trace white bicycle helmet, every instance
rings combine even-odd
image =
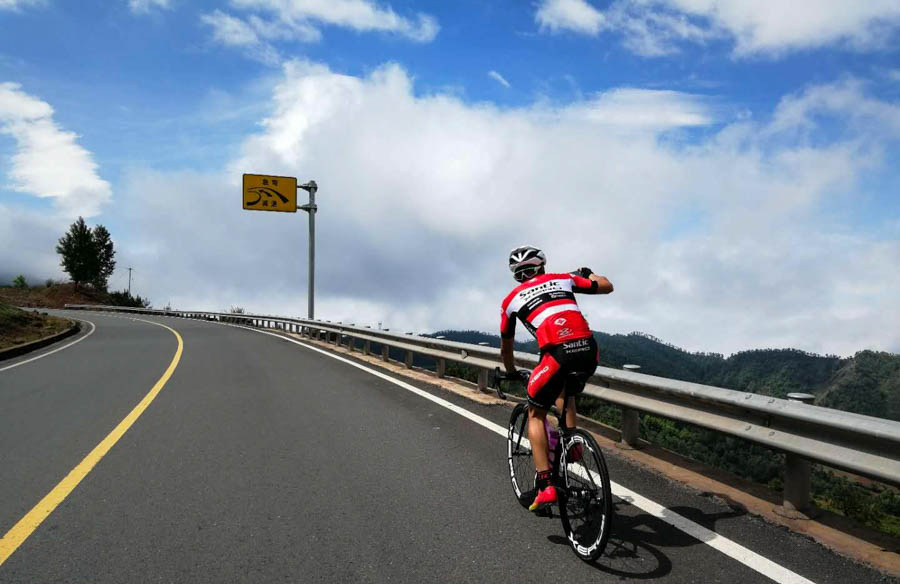
[[[509,258],[509,267],[514,277],[517,281],[522,282],[532,278],[542,272],[546,262],[546,258],[542,250],[531,246],[521,246],[511,250]]]

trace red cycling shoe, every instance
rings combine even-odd
[[[537,511],[545,508],[558,500],[555,486],[551,485],[539,492],[534,501],[529,508],[530,511]]]

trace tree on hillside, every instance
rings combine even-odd
[[[59,241],[56,250],[62,257],[61,265],[76,285],[87,283],[93,284],[96,288],[106,290],[108,279],[115,267],[114,257],[115,253],[114,246],[107,229],[101,225],[96,226],[93,230],[87,226],[83,218],[79,217],[70,227],[68,231]]]
[[[106,290],[109,277],[111,276],[114,271],[116,263],[114,259],[115,253],[114,246],[108,230],[102,225],[97,225],[93,230],[92,235],[94,247],[96,251],[97,263],[97,272],[91,283],[99,289]]]
[[[97,272],[97,257],[91,230],[85,223],[81,216],[70,227],[68,231],[59,241],[56,250],[62,257],[61,265],[77,287],[80,284],[89,282],[94,279]]]

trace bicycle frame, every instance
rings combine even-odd
[[[569,400],[579,393],[580,376],[573,374],[566,377],[561,393],[563,403],[559,409],[552,405],[545,413],[556,418],[559,437],[549,456],[551,480],[557,489],[560,515],[566,535],[576,555],[582,560],[591,561],[602,555],[608,537],[613,514],[608,471],[598,444],[590,434],[576,427],[568,426],[566,418],[570,407]],[[527,437],[535,419],[526,404],[520,402],[512,411],[508,428],[508,467],[513,488],[520,504],[528,508],[534,494],[535,483],[528,474],[534,471],[534,467],[524,458],[533,459],[534,452]],[[550,505],[540,509],[540,514],[552,517],[554,512]],[[540,431],[549,432],[553,424],[545,420]]]
[[[559,476],[559,464],[562,454],[562,450],[566,441],[571,435],[574,429],[567,426],[566,419],[569,398],[575,396],[568,394],[568,378],[561,394],[563,397],[563,407],[561,411],[554,406],[549,407],[548,414],[556,417],[558,429],[560,436],[552,452],[548,452],[551,460],[551,475],[556,483]],[[518,442],[527,437],[527,423],[519,432]],[[533,451],[530,445],[528,449]],[[499,384],[497,388],[499,394]]]
[[[568,402],[570,397],[575,397],[569,395],[567,389],[568,382],[561,393],[563,397],[563,408],[559,412],[554,405],[548,411],[548,415],[552,415],[556,418],[558,427],[559,437],[552,453],[551,462],[551,475],[556,483],[559,476],[560,462],[564,445],[574,429],[569,427],[566,422],[566,416],[568,409]]]

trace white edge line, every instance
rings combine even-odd
[[[92,328],[87,334],[79,338],[74,341],[63,346],[23,361],[9,365],[0,369],[0,372],[17,367],[53,354],[70,347],[82,341],[90,336],[96,330],[96,326],[93,322],[73,317],[67,317],[80,322],[84,322],[90,324]]]
[[[632,504],[653,516],[671,525],[759,573],[777,582],[787,584],[814,584],[813,582],[717,533],[694,522],[623,486],[611,481],[612,490],[615,495]],[[279,334],[239,325],[224,323],[217,323],[275,337],[295,344],[345,363],[388,381],[450,410],[506,438],[508,429],[494,423],[450,402],[388,375],[327,351]]]

